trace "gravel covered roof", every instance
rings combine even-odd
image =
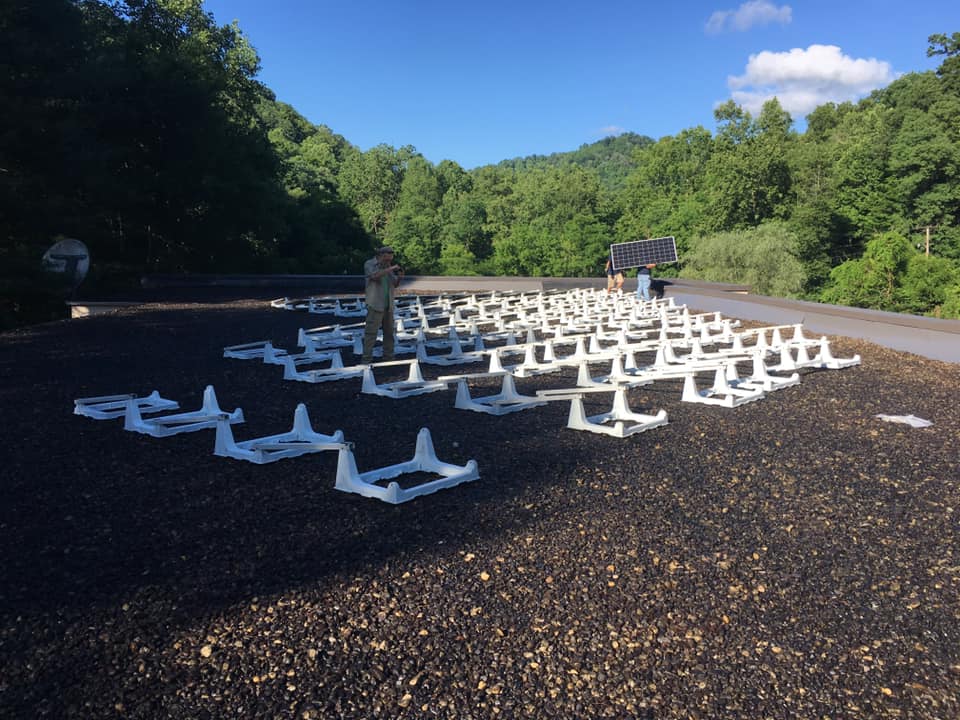
[[[842,370],[802,370],[802,383],[733,409],[681,403],[679,381],[661,381],[629,391],[633,409],[667,410],[670,424],[623,440],[565,429],[568,406],[558,403],[498,418],[454,409],[453,390],[397,400],[360,394],[360,379],[313,385],[282,380],[280,367],[222,358],[224,346],[264,339],[293,350],[297,329],[322,323],[318,316],[273,309],[261,300],[218,304],[145,305],[78,321],[53,323],[0,335],[0,432],[5,439],[0,510],[0,716],[106,718],[515,718],[952,718],[960,716],[960,421],[956,408],[960,367],[837,337],[834,355],[862,355],[862,365]],[[344,430],[361,471],[410,459],[419,427],[430,427],[439,458],[459,464],[476,459],[481,479],[396,506],[333,490],[337,453],[327,452],[260,466],[214,456],[212,430],[160,439],[123,431],[121,423],[73,416],[74,398],[154,390],[195,410],[205,385],[214,385],[222,409],[243,408],[247,422],[234,428],[238,439],[288,430],[296,403],[305,403],[317,431]],[[876,414],[915,415],[934,422],[928,429],[884,422]],[[557,384],[557,375],[516,381],[521,392]],[[592,413],[610,409],[606,396],[589,400]],[[451,369],[424,368],[428,378]]]

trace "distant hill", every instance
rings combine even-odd
[[[603,185],[610,190],[617,190],[622,188],[629,173],[635,166],[632,155],[636,149],[646,147],[655,143],[652,138],[630,132],[626,132],[619,135],[606,137],[597,142],[581,145],[577,150],[553,153],[549,155],[533,155],[505,160],[497,164],[498,167],[512,168],[519,171],[543,167],[572,165],[596,170]]]

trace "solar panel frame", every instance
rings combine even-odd
[[[615,271],[644,266],[653,263],[659,265],[678,261],[674,236],[611,244],[610,249],[610,255]]]

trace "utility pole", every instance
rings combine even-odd
[[[936,228],[939,226],[930,225],[926,225],[915,229],[918,231],[922,230],[925,231],[925,255],[928,256],[930,255],[930,250],[931,230]]]

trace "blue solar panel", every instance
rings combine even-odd
[[[653,263],[658,265],[678,261],[674,236],[662,238],[611,244],[610,253],[614,268],[619,270],[643,266]]]

